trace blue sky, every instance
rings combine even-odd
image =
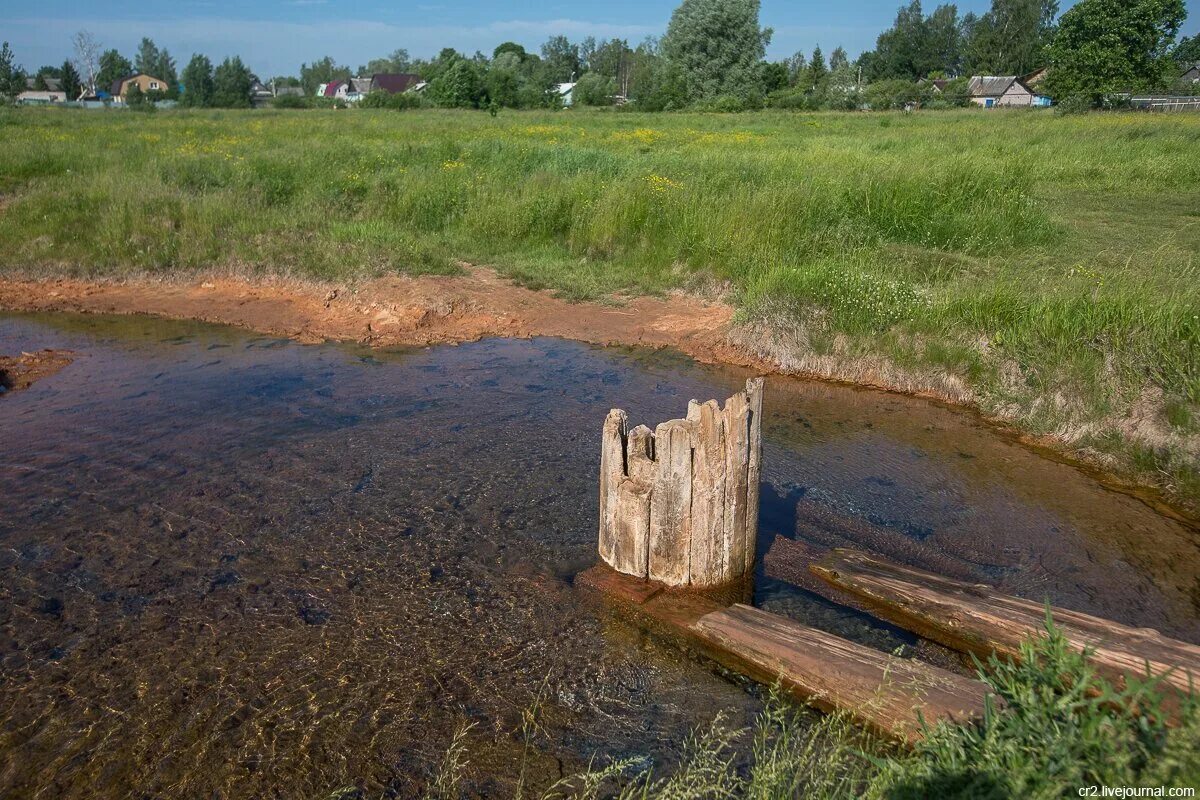
[[[0,0],[0,38],[10,42],[20,63],[30,70],[44,64],[60,64],[69,55],[71,35],[81,28],[89,30],[105,45],[132,56],[142,35],[149,36],[183,62],[194,52],[203,52],[216,60],[238,54],[261,76],[298,73],[299,63],[329,55],[352,68],[402,47],[415,56],[430,56],[446,45],[468,52],[490,51],[503,40],[514,40],[533,50],[550,35],[561,33],[576,41],[586,36],[627,38],[633,42],[662,33],[678,0],[608,0],[604,2],[529,2],[470,0],[415,0],[409,4],[371,0],[170,0],[157,4],[124,0],[105,2],[73,0]],[[840,43],[853,55],[873,45],[876,35],[891,24],[901,0],[762,0],[762,23],[776,30],[768,55],[776,59],[820,44],[827,53]],[[1200,0],[1187,0],[1190,17],[1183,32],[1194,35],[1200,28]],[[961,0],[960,11],[986,11],[991,0]],[[928,0],[929,11],[938,3]]]

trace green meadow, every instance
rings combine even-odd
[[[15,109],[0,111],[0,270],[11,275],[176,276],[212,269],[349,282],[387,273],[454,273],[458,260],[491,265],[518,282],[584,301],[680,288],[726,297],[765,348],[828,365],[832,376],[868,375],[880,365],[912,377],[911,387],[945,387],[1029,432],[1051,434],[1193,501],[1200,491],[1200,116],[961,111],[905,114],[640,114],[610,112],[320,111],[99,112]]]

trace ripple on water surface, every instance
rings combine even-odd
[[[78,359],[60,374],[0,402],[0,795],[318,796],[345,785],[407,797],[434,770],[456,728],[469,723],[473,790],[486,796],[510,789],[520,763],[520,715],[541,692],[544,705],[533,770],[539,783],[577,767],[593,753],[667,755],[690,728],[724,707],[744,722],[758,705],[753,695],[590,607],[569,583],[594,557],[599,426],[607,409],[619,405],[647,424],[683,415],[688,398],[727,397],[746,377],[735,370],[702,367],[670,353],[604,349],[559,340],[493,341],[458,347],[371,352],[347,346],[304,346],[224,328],[139,318],[0,316],[0,351],[53,347],[75,349]],[[1087,476],[996,436],[972,418],[908,398],[774,378],[767,388],[762,550],[796,539],[813,548],[855,544],[912,564],[1197,640],[1198,555],[1192,533],[1132,498],[1104,490]],[[797,589],[786,571],[759,577],[758,604],[889,650],[913,638]]]

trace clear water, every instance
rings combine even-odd
[[[619,405],[647,424],[683,415],[688,398],[725,398],[745,380],[738,370],[704,367],[674,354],[603,348],[549,339],[392,351],[300,345],[226,328],[143,318],[0,315],[0,353],[52,347],[76,350],[75,363],[26,391],[0,398],[0,797],[322,797],[347,786],[374,796],[412,796],[435,770],[455,730],[470,723],[470,793],[490,797],[510,793],[521,765],[521,713],[542,697],[528,763],[530,782],[539,786],[581,766],[593,752],[669,757],[689,729],[723,709],[745,722],[759,705],[755,694],[687,654],[660,646],[574,590],[570,579],[594,560],[599,427],[608,408]],[[909,398],[774,378],[768,382],[761,550],[799,540],[814,548],[854,544],[918,566],[999,585],[1006,590],[1200,641],[1200,562],[1196,532],[1087,477],[998,436],[972,417]],[[758,580],[757,604],[888,649],[916,640],[801,590],[770,570]]]

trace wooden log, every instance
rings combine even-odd
[[[671,586],[687,586],[690,580],[691,502],[692,470],[692,424],[685,420],[674,420],[658,425],[655,434],[656,474],[650,518],[649,578]]]
[[[988,688],[979,682],[918,661],[900,658],[742,604],[705,615],[692,628],[712,649],[723,653],[726,664],[769,686],[777,682],[796,696],[825,711],[842,711],[858,724],[889,738],[911,743],[922,736],[921,718],[931,726],[942,720],[964,721],[982,716]]]
[[[885,619],[946,646],[985,657],[995,653],[1016,660],[1022,643],[1031,637],[1045,636],[1046,605],[1000,593],[989,586],[959,581],[888,562],[850,549],[836,549],[809,569],[829,583],[862,599],[866,606]],[[1171,639],[1152,629],[1135,628],[1072,610],[1055,607],[1051,609],[1054,623],[1075,649],[1092,648],[1091,660],[1099,673],[1121,686],[1127,674],[1145,677],[1148,669],[1157,676],[1172,669],[1159,686],[1188,694],[1193,684],[1200,689],[1200,646]]]
[[[618,485],[615,526],[615,547],[613,568],[622,573],[641,578],[647,578],[653,486],[630,478],[626,478]]]
[[[921,737],[921,716],[931,725],[943,719],[961,720],[981,716],[987,687],[982,683],[918,662],[888,655],[768,613],[740,605],[725,609],[721,600],[701,591],[672,591],[656,583],[632,578],[599,564],[576,577],[576,586],[597,592],[658,635],[694,649],[722,665],[770,686],[777,683],[789,693],[826,711],[844,710],[851,719],[890,739],[911,743]]]
[[[625,458],[626,431],[628,422],[626,413],[619,409],[612,409],[607,416],[602,431],[600,478],[600,511],[598,547],[600,558],[610,565],[614,565],[616,548],[615,519],[617,504],[617,488],[626,475]]]
[[[649,485],[653,485],[656,470],[655,461],[655,440],[653,432],[644,425],[640,425],[629,431],[627,438],[626,457],[627,473],[630,478]]]
[[[691,401],[688,417],[693,426],[693,451],[690,566],[690,584],[700,587],[720,585],[735,579],[725,551],[725,452],[723,416],[717,402],[711,400],[702,404]]]
[[[749,458],[747,480],[747,500],[745,560],[742,571],[742,576],[752,574],[757,553],[757,540],[762,460],[762,424],[764,379],[759,377],[747,380],[746,389],[750,418],[749,441]]]
[[[748,515],[748,501],[750,416],[747,397],[744,392],[739,392],[727,400],[723,413],[723,424],[725,444],[725,467],[724,550],[728,558],[730,576],[735,579],[745,574],[748,541],[751,536],[747,529]]]

